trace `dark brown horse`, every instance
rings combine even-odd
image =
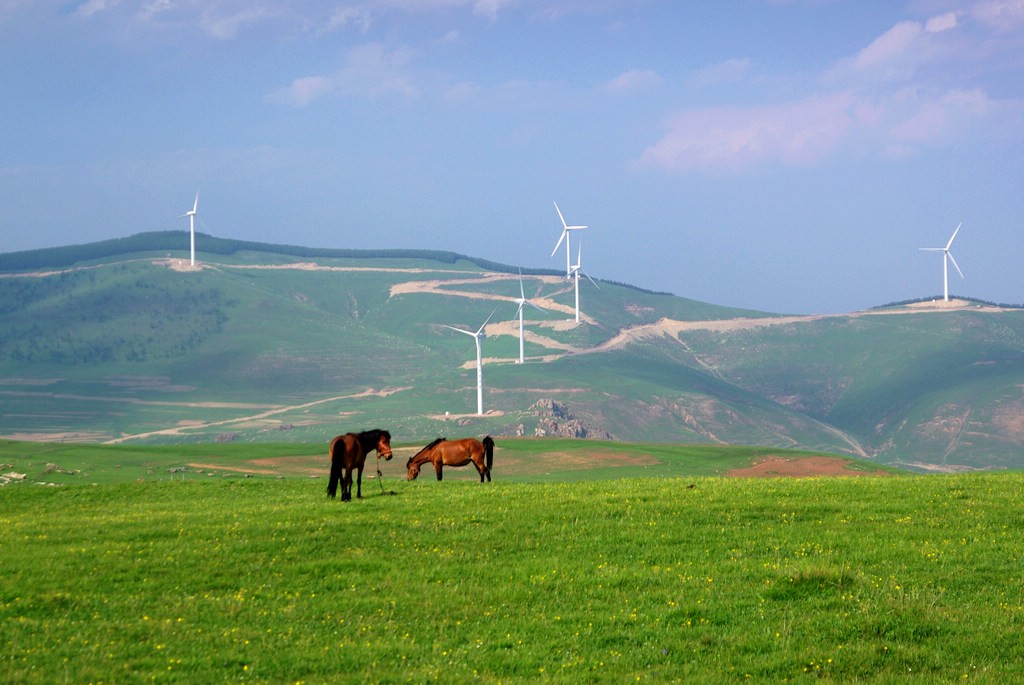
[[[442,437],[429,444],[407,461],[407,480],[414,480],[419,474],[420,466],[429,462],[433,463],[438,481],[442,480],[442,465],[458,467],[472,462],[479,472],[481,482],[490,481],[493,460],[494,440],[488,436],[481,441],[471,438],[450,441]]]
[[[391,435],[387,430],[375,429],[355,434],[349,433],[335,437],[330,443],[329,452],[331,463],[329,484],[327,488],[327,495],[332,498],[336,496],[338,481],[342,483],[342,501],[350,501],[352,497],[352,470],[357,469],[357,497],[361,499],[361,479],[366,457],[373,450],[378,451],[378,456],[389,460],[393,457],[390,445]]]

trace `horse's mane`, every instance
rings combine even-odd
[[[446,440],[446,437],[439,437],[430,443],[420,450],[410,459],[408,463],[411,464],[415,459],[419,457],[425,452],[437,446],[441,442]]]
[[[380,428],[360,432],[355,436],[365,452],[369,452],[376,448],[378,442],[382,436],[385,436],[390,443],[391,437],[390,432]]]

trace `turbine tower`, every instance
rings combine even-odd
[[[190,263],[193,267],[195,264],[195,233],[194,226],[198,203],[198,189],[197,191],[193,207],[191,210],[178,217],[178,219],[188,217],[190,224]]]
[[[473,337],[475,342],[476,350],[477,392],[477,415],[483,415],[483,409],[482,350],[482,341],[486,336],[485,328],[490,319],[496,311],[496,308],[476,332],[473,332],[451,326],[444,325],[444,327]]]
[[[566,224],[563,216],[558,207],[557,202],[553,202],[560,219],[563,226],[563,230],[557,243],[551,254],[553,257],[564,239],[566,248],[566,279],[571,277],[570,251],[569,236],[570,231],[577,230],[581,230],[587,228],[587,226],[581,225],[575,225],[571,226]]]
[[[589,275],[582,271],[581,264],[582,240],[578,242],[578,250],[577,263],[571,266],[570,273],[574,279],[575,285],[575,320],[578,324],[580,320],[579,293],[579,277],[581,273],[599,289],[598,285]]]
[[[519,357],[518,364],[524,364],[524,321],[523,310],[525,305],[529,305],[540,311],[544,311],[542,308],[529,301],[525,296],[522,278],[521,269],[520,270],[519,278],[520,290],[520,297],[516,301],[518,305],[519,333]]]
[[[950,250],[951,245],[962,225],[962,222],[960,222],[945,247],[933,247],[919,248],[920,250],[929,251],[941,251],[943,254],[943,269],[944,291],[944,301],[949,302],[948,275],[948,262],[951,261],[963,280],[963,274],[956,262]]]

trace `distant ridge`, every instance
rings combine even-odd
[[[951,300],[958,300],[979,306],[992,307],[1006,309],[1024,309],[1024,304],[1016,304],[998,303],[964,296],[950,295]],[[873,307],[870,310],[877,310],[910,306],[918,304],[928,303],[943,299],[941,295],[936,296],[904,300]]]
[[[561,276],[563,272],[553,269],[523,268],[443,250],[403,249],[365,249],[317,248],[220,238],[202,233],[196,233],[202,240],[201,252],[220,255],[233,255],[241,251],[263,252],[305,258],[364,259],[419,259],[451,264],[466,260],[486,270],[502,273],[521,273],[525,275]],[[181,251],[188,243],[188,231],[171,230],[139,233],[130,236],[89,243],[5,253],[0,253],[0,271],[24,271],[51,268],[65,268],[80,262],[103,259],[140,252]],[[672,293],[649,290],[630,284],[613,281],[606,282],[650,294],[667,295]]]

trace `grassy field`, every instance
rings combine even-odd
[[[326,478],[329,468],[326,443],[195,443],[172,445],[95,445],[68,443],[40,443],[0,440],[0,477],[11,472],[24,476],[24,483],[63,485],[102,484],[130,481],[205,480],[214,477],[285,478],[289,477]],[[505,480],[538,482],[633,477],[685,477],[723,475],[733,469],[745,468],[769,456],[802,461],[816,453],[760,447],[626,443],[611,441],[567,439],[499,438],[495,451],[494,477]],[[394,443],[394,460],[384,462],[371,455],[366,464],[365,476],[375,475],[378,467],[386,480],[406,478],[406,461],[426,443]],[[853,473],[880,470],[896,474],[895,470],[872,462],[827,455]],[[445,470],[445,479],[478,479],[475,469],[469,467]]]
[[[353,504],[325,500],[322,480],[262,478],[135,482],[59,487],[8,487],[0,491],[0,680],[7,682],[498,682],[603,682],[840,681],[1009,682],[1024,671],[1024,617],[1022,476],[1015,474],[819,479],[656,478],[558,482],[387,481],[386,494],[373,482]]]

